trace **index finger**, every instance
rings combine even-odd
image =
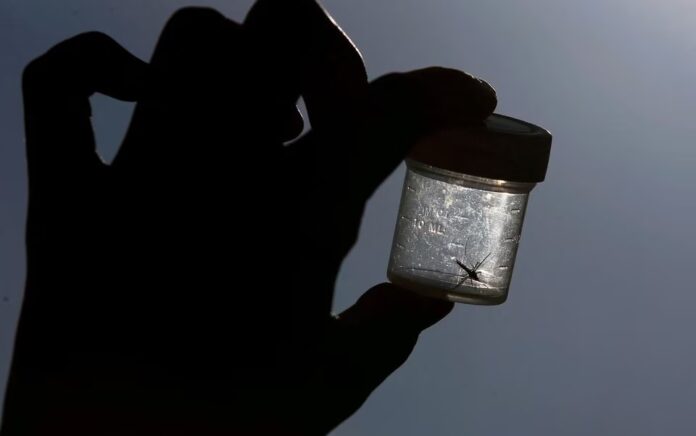
[[[91,110],[88,97],[96,91],[119,99],[133,102],[142,91],[146,64],[131,54],[108,36],[97,32],[90,32],[76,36],[57,45],[28,65],[24,70],[22,83],[24,102],[26,145],[28,164],[30,193],[31,199],[47,191],[54,192],[63,192],[85,183],[88,177],[104,165],[96,152],[93,132],[90,122]]]

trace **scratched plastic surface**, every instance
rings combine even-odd
[[[417,168],[412,161],[407,171],[388,269],[388,276],[391,281],[414,291],[457,302],[476,304],[499,304],[505,301],[512,275],[529,192],[535,184],[526,184],[528,192],[500,192],[500,187],[486,186],[485,181],[496,182],[489,179],[478,179],[476,184],[460,177],[451,177],[431,167],[427,169]]]

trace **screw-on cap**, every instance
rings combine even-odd
[[[519,182],[536,183],[544,180],[549,159],[552,137],[548,131],[538,126],[513,118],[494,113],[481,124],[444,130],[425,138],[416,144],[409,155],[410,158],[435,167],[466,174],[494,179]]]

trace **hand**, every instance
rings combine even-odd
[[[114,435],[119,434],[324,434],[353,413],[376,387],[408,357],[420,332],[449,313],[452,303],[424,298],[386,283],[372,288],[351,308],[338,316],[331,316],[333,287],[341,262],[355,242],[365,202],[420,138],[440,128],[483,120],[495,107],[495,93],[486,83],[460,72],[438,68],[388,75],[368,84],[359,52],[313,0],[284,1],[258,1],[243,24],[234,23],[213,10],[188,8],[178,11],[166,25],[149,65],[139,60],[102,33],[82,34],[58,45],[26,67],[23,81],[30,196],[27,229],[27,284],[6,402],[3,435],[26,434]],[[88,97],[95,92],[138,103],[122,148],[110,166],[101,161],[94,148]],[[303,121],[294,103],[303,95],[313,130],[289,146],[282,145],[300,134]]]

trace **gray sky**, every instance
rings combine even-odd
[[[380,388],[334,435],[634,435],[696,435],[696,416],[692,413],[696,395],[696,289],[689,276],[696,259],[696,233],[691,229],[696,208],[696,88],[691,84],[696,75],[696,4],[691,0],[586,0],[573,2],[566,0],[328,0],[323,2],[361,49],[372,78],[389,71],[441,65],[463,69],[486,78],[499,91],[499,111],[544,126],[555,135],[548,177],[532,194],[508,303],[494,308],[459,305],[446,320],[424,333],[411,359]],[[141,58],[148,58],[164,21],[179,6],[196,3],[214,6],[233,18],[241,18],[251,1],[182,2],[178,1],[0,0],[0,235],[0,392],[4,385],[24,277],[23,232],[26,198],[19,75],[26,62],[62,39],[87,30],[104,30]],[[336,311],[349,306],[367,287],[384,280],[403,172],[400,168],[374,196],[365,215],[360,241],[342,267],[336,295]],[[106,155],[112,155],[128,120],[131,106],[95,96],[93,109],[97,136]]]

